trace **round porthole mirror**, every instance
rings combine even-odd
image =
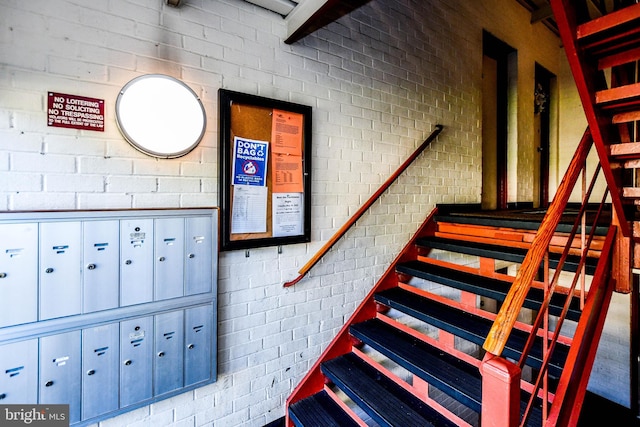
[[[193,150],[203,137],[206,126],[206,115],[202,103],[194,91],[181,81],[169,76],[157,74],[139,76],[127,83],[120,92],[116,101],[116,119],[118,127],[127,141],[138,150],[148,155],[163,158],[173,158],[182,156]]]

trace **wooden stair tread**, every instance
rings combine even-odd
[[[460,224],[444,222],[438,222],[434,235],[440,237],[489,243],[495,243],[498,241],[503,241],[505,245],[517,247],[529,248],[537,233],[537,230],[523,230],[500,227],[465,224]],[[561,250],[568,244],[569,234],[563,233],[556,233],[553,237],[551,243],[551,247],[557,247],[555,251]],[[591,246],[595,249],[601,249],[604,241],[604,236],[595,235],[594,240],[595,246]],[[581,248],[580,236],[574,236],[572,244],[572,248]]]
[[[521,263],[526,255],[528,249],[509,247],[473,242],[455,240],[436,237],[426,237],[417,239],[415,244],[426,248],[439,249],[464,254],[496,259],[518,263]],[[563,270],[575,272],[578,266],[578,257],[569,255],[564,263]],[[593,274],[598,259],[592,258],[587,258],[586,269],[588,274]],[[550,267],[555,268],[558,264],[559,254],[550,253]]]
[[[634,142],[629,142],[627,143],[622,143],[612,144],[610,147],[610,152],[611,156],[619,157],[636,156],[640,156],[640,143]]]
[[[511,287],[511,283],[506,281],[453,270],[452,269],[415,260],[397,264],[396,271],[413,276],[486,297],[502,302]],[[539,309],[545,292],[541,289],[531,288],[524,301],[523,306],[527,308],[535,310]],[[564,306],[567,296],[556,292],[552,297],[549,307],[550,313],[555,316],[559,316]],[[577,297],[573,297],[567,315],[568,319],[578,321],[581,314],[580,302]]]
[[[640,47],[633,48],[628,48],[618,52],[605,56],[601,57],[598,61],[598,69],[603,70],[617,66],[630,63],[640,59]]]
[[[640,168],[640,159],[627,159],[621,163],[621,167],[627,169],[635,169]]]
[[[627,123],[636,121],[640,121],[640,110],[634,110],[616,114],[613,115],[612,119],[612,123],[617,124]]]
[[[475,344],[482,345],[490,330],[493,322],[488,319],[463,311],[400,288],[393,288],[377,293],[374,297],[375,301],[388,307],[396,309],[415,318],[460,337]],[[528,333],[514,328],[503,352],[504,356],[518,360],[528,337]],[[561,343],[557,343],[549,368],[549,374],[557,378],[561,374],[562,368],[568,352],[568,347]],[[541,367],[542,361],[541,340],[537,339],[526,361],[527,365],[537,368]]]
[[[637,107],[640,107],[640,82],[603,90],[596,92],[596,104],[597,104],[606,109],[625,109]]]
[[[322,391],[292,404],[289,408],[289,416],[295,425],[301,427],[357,427],[360,425],[354,420],[330,397],[326,391]]]
[[[520,242],[524,241],[524,235],[528,233],[534,234],[534,230],[520,230],[490,226],[486,226],[467,224],[452,223],[439,221],[437,224],[437,229],[436,233],[441,234],[454,234],[464,236],[468,236],[481,237],[516,242]]]
[[[576,37],[581,46],[591,51],[604,52],[612,50],[621,50],[628,49],[637,44],[640,33],[640,4],[635,4],[607,14],[578,26],[576,32]]]
[[[444,222],[463,224],[467,224],[484,226],[497,227],[527,230],[537,230],[540,225],[540,221],[535,219],[528,220],[521,218],[515,219],[505,218],[501,218],[486,216],[464,215],[454,213],[450,214],[440,214],[436,215],[435,219],[437,223]]]
[[[595,35],[600,33],[618,28],[620,25],[630,23],[636,20],[640,19],[640,4],[637,4],[615,11],[578,26],[577,31],[577,38],[581,39]]]
[[[354,354],[348,353],[323,363],[320,368],[326,376],[381,426],[431,426],[438,427],[452,426],[456,425],[447,419],[410,392],[400,386]]]
[[[623,190],[623,194],[622,192],[623,197],[631,199],[636,199],[640,198],[640,187],[624,187]]]

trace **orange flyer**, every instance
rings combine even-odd
[[[303,114],[294,113],[278,110],[273,111],[271,144],[272,191],[275,193],[300,193],[304,192],[303,183],[302,150]]]

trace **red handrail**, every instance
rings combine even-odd
[[[375,202],[382,194],[407,168],[418,156],[438,135],[443,130],[443,125],[437,124],[432,132],[427,138],[414,152],[382,185],[334,235],[326,242],[323,246],[299,271],[299,276],[292,280],[284,283],[283,287],[288,287],[294,285],[300,281],[308,272],[358,220]]]
[[[569,254],[571,243],[577,233],[578,227],[582,221],[583,233],[585,228],[584,220],[586,208],[590,196],[596,183],[600,169],[600,165],[597,165],[589,188],[585,194],[582,204],[577,214],[571,231],[568,236],[567,243],[557,264],[553,278],[549,284],[547,289],[548,293],[538,310],[538,314],[532,326],[532,330],[538,330],[541,326],[552,296],[556,290],[563,267]],[[577,279],[583,271],[587,253],[594,236],[598,221],[600,217],[607,196],[609,192],[606,189],[598,211],[591,228],[588,245],[583,243],[582,254],[572,286],[571,291],[567,293],[571,295],[577,283]],[[519,363],[521,369],[524,365],[535,340],[535,334],[531,334],[523,350]],[[581,299],[581,308],[585,302]],[[559,322],[564,320],[561,315]],[[582,294],[583,288],[581,290],[581,297],[585,296]],[[570,301],[569,297],[566,301]],[[560,327],[557,327],[558,332]]]
[[[522,263],[521,267],[484,343],[483,348],[493,355],[500,356],[510,335],[526,296],[536,275],[554,234],[578,177],[581,171],[592,143],[591,132],[587,129],[582,138],[570,165],[560,185],[552,203],[546,214],[526,256]]]

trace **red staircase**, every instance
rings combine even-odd
[[[512,271],[521,265],[536,235],[542,216],[536,212],[476,212],[477,207],[441,207],[433,212],[287,401],[288,426],[354,426],[358,425],[405,426],[426,426],[481,425],[480,420],[486,418],[483,391],[483,345],[496,318],[495,310],[507,296],[514,280]],[[550,406],[562,382],[571,372],[565,370],[565,365],[576,365],[575,356],[571,356],[574,330],[581,338],[576,347],[582,353],[594,334],[583,340],[584,331],[590,331],[594,314],[606,309],[611,290],[607,276],[613,234],[607,226],[587,226],[593,235],[587,257],[581,258],[581,237],[574,235],[571,221],[578,215],[564,215],[557,228],[549,248],[548,262],[552,269],[559,268],[566,272],[580,271],[583,263],[591,282],[586,311],[581,309],[579,292],[561,287],[544,303],[546,294],[544,280],[535,280],[524,298],[523,321],[517,321],[504,349],[504,356],[512,360],[520,359],[532,331],[531,318],[545,303],[553,320],[564,318],[571,327],[557,339],[553,353],[547,356],[545,340],[541,333],[534,334],[531,350],[523,358],[524,379],[516,381],[518,417],[525,412],[539,369],[548,371],[548,394],[538,392],[524,426],[540,426],[547,411],[541,407],[545,398]],[[507,426],[502,419],[498,426]]]
[[[287,426],[496,426],[576,426],[614,285],[619,292],[630,292],[634,239],[640,240],[632,231],[640,197],[640,180],[634,173],[640,166],[640,5],[636,1],[550,0],[589,125],[550,207],[544,212],[527,211],[491,213],[456,207],[438,207],[429,217],[352,316],[287,401]],[[583,185],[583,202],[575,207],[567,202],[586,164],[586,157],[593,144],[600,160],[589,186]],[[595,202],[590,199],[600,170],[608,185],[608,192]]]
[[[640,251],[637,241],[640,237],[635,220],[640,199],[640,177],[636,174],[640,166],[640,85],[640,5],[636,0],[588,1],[550,0],[563,43],[604,173],[607,180],[622,236],[617,244],[616,253],[617,290],[630,293],[631,287],[629,264],[635,259],[636,267],[640,267]]]

